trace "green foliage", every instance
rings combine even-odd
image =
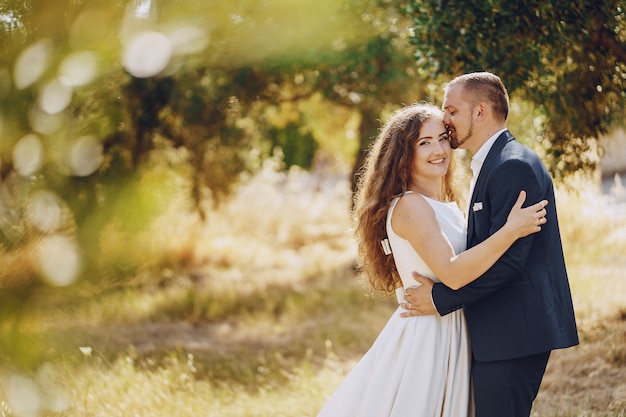
[[[167,204],[168,194],[160,184],[145,180],[159,163],[186,176],[191,186],[181,188],[202,216],[206,207],[224,201],[242,175],[262,166],[259,159],[266,156],[258,150],[282,146],[286,163],[310,167],[318,144],[302,113],[288,126],[277,126],[264,119],[265,107],[309,100],[319,88],[300,88],[299,74],[305,66],[312,70],[330,57],[339,64],[344,49],[365,38],[358,31],[359,14],[369,6],[364,2],[337,3],[331,0],[214,2],[199,5],[194,1],[167,3],[128,1],[121,2],[52,0],[48,2],[10,1],[0,5],[0,44],[3,48],[0,64],[0,175],[2,189],[0,225],[0,251],[15,252],[37,244],[49,234],[62,234],[81,246],[82,273],[93,278],[107,270],[133,271],[144,261],[131,259],[136,241],[128,236],[140,235]],[[136,33],[157,33],[173,49],[165,67],[146,76],[133,72],[127,62],[126,49]],[[51,84],[75,81],[75,74],[63,79],[63,66],[77,53],[89,53],[96,69],[89,81],[69,87],[69,103],[53,110],[42,105]],[[60,203],[48,210],[63,210],[63,223],[50,230],[38,230],[27,215],[33,194],[49,190]],[[68,166],[68,157],[79,138],[91,136],[101,148],[96,170],[78,176]],[[32,134],[42,156],[25,162],[38,165],[25,174],[16,160],[15,149],[22,139]],[[37,262],[23,262],[23,276],[36,276]],[[106,246],[120,239],[129,245],[123,252]],[[21,58],[34,51],[38,52],[20,66]]]
[[[581,168],[591,168],[597,163],[595,138],[608,130],[611,124],[621,120],[626,98],[626,79],[625,8],[614,0],[590,1],[509,1],[493,0],[478,2],[462,0],[441,1],[435,2],[414,0],[405,3],[403,8],[414,24],[412,40],[418,65],[433,76],[443,75],[447,77],[474,71],[490,71],[499,75],[511,93],[531,102],[547,115],[543,140],[551,157],[549,164],[555,174],[564,175]]]
[[[303,132],[299,124],[291,123],[281,129],[277,128],[269,129],[268,134],[273,149],[279,147],[284,155],[284,159],[285,169],[295,165],[307,169],[311,168],[314,156],[319,147],[316,142],[314,136],[309,132]]]
[[[0,250],[11,252],[35,245],[49,234],[62,234],[81,248],[82,275],[93,277],[105,270],[128,274],[143,266],[143,261],[132,261],[136,240],[128,237],[149,227],[169,197],[156,183],[143,181],[160,164],[180,173],[189,181],[181,190],[204,219],[207,207],[224,202],[243,175],[258,169],[276,146],[282,149],[286,169],[293,164],[311,168],[318,151],[324,151],[322,166],[332,166],[333,153],[343,152],[337,160],[353,162],[355,149],[365,149],[378,130],[380,114],[390,101],[395,106],[422,96],[409,48],[405,21],[385,2],[369,0],[310,0],[216,1],[199,4],[195,1],[162,2],[124,1],[120,2],[51,0],[47,2],[9,1],[0,6],[2,55],[0,61],[0,174],[4,192],[0,207],[12,215],[0,217]],[[41,190],[53,193],[63,212],[63,224],[52,230],[37,230],[27,215],[32,196]],[[95,142],[96,169],[79,175],[67,161],[77,142],[86,136]],[[41,165],[21,175],[14,153],[18,143],[33,134],[41,152]],[[138,73],[128,61],[148,49],[152,53],[138,62],[151,62],[165,44],[171,51],[162,67]],[[81,54],[90,58],[94,71],[87,81],[77,83],[75,72],[65,73],[66,64]],[[129,54],[129,45],[141,34],[151,34],[162,41]],[[43,105],[48,98],[57,104],[63,95],[46,95],[52,85],[68,96],[68,102],[52,108]],[[112,248],[118,240],[130,245],[122,251]],[[26,264],[24,275],[36,275],[31,262]],[[90,65],[82,64],[69,69],[85,71]],[[354,170],[359,168],[363,153],[359,151]],[[268,117],[268,109],[278,108],[276,117]]]

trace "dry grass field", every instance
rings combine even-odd
[[[366,351],[395,307],[394,299],[367,295],[364,286],[353,277],[355,247],[350,230],[348,182],[321,179],[296,171],[286,175],[267,170],[240,191],[236,198],[210,216],[202,227],[194,215],[182,215],[177,207],[159,223],[149,241],[161,248],[159,272],[142,273],[125,285],[102,292],[81,284],[66,290],[41,290],[30,311],[20,318],[21,339],[46,345],[33,371],[7,366],[2,371],[0,416],[153,416],[262,417],[313,416],[358,359]],[[581,338],[580,346],[554,353],[533,411],[534,417],[626,417],[626,209],[598,192],[590,182],[579,194],[560,190],[558,207]]]

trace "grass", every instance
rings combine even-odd
[[[395,307],[392,297],[366,296],[364,286],[353,277],[354,247],[350,232],[348,182],[316,182],[316,178],[297,171],[285,176],[269,169],[250,182],[230,204],[212,213],[202,228],[193,214],[171,214],[159,223],[152,240],[162,247],[160,267],[136,275],[129,283],[102,291],[86,285],[63,289],[41,288],[33,294],[12,327],[2,323],[2,335],[13,334],[20,348],[30,352],[21,363],[3,363],[0,388],[0,416],[182,416],[313,416],[373,341]],[[626,413],[626,282],[624,275],[626,265],[626,217],[605,216],[606,203],[592,187],[577,195],[563,190],[559,191],[559,214],[582,343],[577,347],[554,353],[533,411],[534,417],[625,417]]]

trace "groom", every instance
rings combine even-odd
[[[546,221],[540,232],[518,240],[489,270],[475,281],[456,291],[417,275],[416,279],[423,285],[407,291],[404,317],[434,314],[444,315],[464,307],[472,348],[472,376],[477,417],[528,417],[545,371],[550,353],[553,349],[570,347],[579,343],[560,235],[552,180],[538,156],[515,139],[506,127],[509,105],[507,92],[499,77],[485,71],[458,76],[446,86],[443,105],[445,124],[450,133],[451,146],[469,150],[473,155],[471,166],[474,176],[471,183],[468,210],[467,248],[475,246],[503,226],[520,190],[526,190],[528,203],[548,199]]]

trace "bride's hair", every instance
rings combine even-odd
[[[400,284],[401,280],[392,256],[385,255],[381,241],[387,238],[386,221],[390,204],[393,198],[402,195],[407,191],[411,181],[411,174],[415,145],[424,122],[433,118],[442,120],[442,111],[430,103],[415,103],[395,111],[385,124],[369,150],[365,163],[357,178],[357,190],[355,195],[353,214],[355,225],[355,232],[358,245],[359,269],[368,279],[373,289],[386,293],[392,293]],[[456,188],[453,183],[455,159],[452,154],[450,165],[443,181],[443,196],[448,201],[457,201]]]

